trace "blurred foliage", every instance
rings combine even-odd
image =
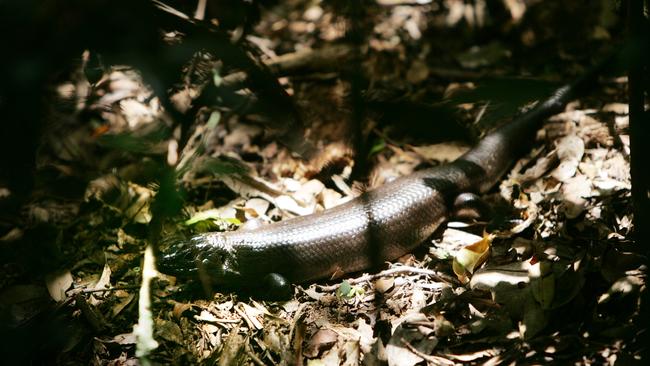
[[[471,90],[464,90],[449,98],[450,102],[457,105],[467,103],[487,104],[487,108],[485,113],[478,122],[478,129],[484,131],[495,126],[498,122],[516,115],[521,108],[527,104],[545,97],[558,86],[545,80],[526,78],[513,78],[505,77],[503,78],[493,78],[481,80],[476,88]]]
[[[204,157],[197,163],[196,172],[199,173],[208,173],[217,176],[225,176],[239,174],[245,174],[249,172],[249,168],[242,162],[238,160],[224,156],[214,158],[212,157]]]
[[[183,193],[177,187],[177,177],[173,167],[164,166],[161,170],[158,177],[159,186],[154,200],[151,206],[151,210],[154,217],[165,218],[170,218],[175,216],[181,211],[183,204]]]
[[[159,126],[155,130],[144,135],[138,135],[128,132],[117,134],[107,134],[101,135],[98,141],[99,144],[108,148],[114,149],[127,152],[145,155],[161,149],[156,149],[155,146],[165,141],[171,134],[171,130],[168,128],[163,126]]]

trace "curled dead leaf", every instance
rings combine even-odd
[[[454,258],[452,265],[454,272],[462,283],[468,283],[469,278],[476,268],[480,267],[488,258],[492,239],[491,235],[486,235],[479,241],[460,249]]]
[[[51,273],[45,276],[46,286],[51,297],[56,301],[62,301],[66,299],[66,292],[72,285],[74,281],[71,272],[67,270],[66,271]]]

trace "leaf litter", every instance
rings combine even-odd
[[[208,362],[220,364],[397,365],[435,364],[439,365],[550,362],[581,355],[591,362],[613,362],[624,347],[603,340],[633,337],[639,292],[645,289],[644,258],[630,250],[629,173],[626,104],[608,99],[608,103],[588,107],[576,102],[565,112],[552,118],[536,151],[521,160],[502,183],[500,191],[485,198],[497,206],[508,203],[506,212],[499,212],[502,227],[496,231],[481,221],[450,223],[414,254],[408,254],[374,273],[349,275],[340,280],[294,287],[293,299],[285,302],[267,302],[219,293],[208,299],[182,299],[176,279],[161,274],[153,284],[156,338],[165,345],[159,356],[163,360]],[[308,174],[316,169],[273,142],[259,140],[263,130],[230,116],[210,128],[209,156],[217,160],[211,171],[190,166],[182,180],[187,189],[205,192],[199,204],[188,205],[184,225],[199,231],[230,228],[256,220],[267,222],[312,213],[344,203],[357,193],[345,183],[353,164],[349,159],[331,184],[314,178]],[[104,317],[108,331],[94,341],[99,357],[109,357],[108,343],[114,342],[127,350],[135,342],[128,328],[134,318],[133,307],[139,275],[139,230],[152,219],[149,206],[156,190],[116,175],[106,175],[92,182],[84,197],[100,208],[73,238],[87,248],[98,241],[113,243],[106,252],[91,251],[68,270],[45,276],[45,294],[35,288],[13,285],[3,288],[1,305],[11,310],[16,322],[33,317],[31,305],[49,295],[58,303],[70,303],[74,295],[88,294],[84,306]],[[153,123],[160,107],[147,96],[138,78],[129,79],[123,70],[109,73],[97,104],[112,108],[102,112],[113,134]],[[407,145],[386,141],[377,150],[376,185],[411,172],[417,167],[451,160],[465,150],[457,144]],[[284,19],[265,19],[259,27],[272,27],[279,39],[297,37],[296,44],[311,46],[308,35],[321,28],[320,39],[329,41],[341,37],[337,19],[317,5]],[[405,43],[421,38],[421,12],[397,7],[389,9],[391,26],[377,25],[371,47],[406,55]],[[409,83],[418,84],[430,78],[426,64],[417,60],[404,69]],[[496,62],[492,57],[507,57],[498,43],[489,59],[472,52],[471,68]],[[613,113],[617,137],[600,128]],[[458,9],[449,12],[446,24],[457,22],[465,15]],[[123,352],[111,362],[129,364],[135,360]],[[47,206],[34,220],[50,222]],[[227,199],[214,197],[228,190]],[[181,159],[197,150],[181,152]],[[228,158],[238,162],[232,170]],[[593,320],[585,308],[598,315]],[[563,344],[569,338],[575,348]],[[100,230],[103,236],[90,234]]]

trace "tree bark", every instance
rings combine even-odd
[[[643,0],[628,0],[627,5],[629,38],[631,46],[628,75],[629,116],[630,132],[630,163],[632,187],[632,196],[634,215],[635,238],[638,244],[643,246],[640,250],[650,254],[650,170],[643,161],[649,156],[649,150],[646,146],[650,138],[650,123],[648,119],[648,114],[645,110],[645,100],[646,84],[644,80],[644,71],[647,67],[648,60],[647,53],[647,25],[644,17]]]

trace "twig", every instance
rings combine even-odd
[[[148,245],[145,250],[144,257],[144,261],[142,271],[142,281],[139,294],[138,311],[138,322],[134,327],[133,333],[137,336],[136,351],[136,355],[139,361],[142,365],[150,365],[151,361],[149,357],[150,353],[158,347],[158,343],[153,336],[153,317],[151,309],[150,281],[156,276],[156,272],[154,262],[154,255],[152,246]]]
[[[82,314],[91,326],[95,332],[101,332],[109,328],[108,324],[100,312],[97,311],[94,307],[87,303],[86,299],[80,294],[82,293],[77,293],[74,297],[77,307],[80,309]]]
[[[412,345],[408,342],[402,338],[401,341],[406,347],[410,351],[423,359],[428,362],[430,362],[436,365],[455,365],[455,362],[449,360],[442,357],[430,355],[425,354],[418,350]]]
[[[255,354],[251,348],[249,341],[247,341],[245,347],[245,352],[250,359],[256,364],[261,366],[265,366],[266,364]]]
[[[299,77],[307,75],[325,75],[330,78],[332,73],[336,74],[349,68],[350,62],[357,57],[351,45],[337,45],[333,46],[326,46],[319,49],[303,50],[282,55],[263,62],[275,76],[284,76]],[[429,73],[433,77],[448,80],[478,80],[488,77],[505,76],[504,72],[499,71],[487,73],[440,67],[428,67]],[[223,85],[234,87],[243,85],[249,77],[245,72],[236,72],[225,76],[222,80]]]
[[[435,271],[427,269],[408,266],[400,266],[396,267],[390,268],[375,274],[367,274],[357,278],[349,280],[348,283],[352,285],[358,284],[363,282],[370,281],[383,277],[399,274],[410,273],[430,276],[437,281],[449,283],[458,284],[454,279]],[[319,286],[322,291],[335,291],[340,287],[340,283],[335,285],[323,286]]]
[[[345,45],[336,45],[334,46],[329,46],[318,49],[297,52],[285,54],[266,62],[266,65],[277,75],[282,76],[291,75],[302,72],[330,70],[338,68],[342,65],[346,65],[349,61],[355,57],[352,47]]]
[[[111,292],[121,290],[131,290],[138,289],[141,287],[137,285],[128,285],[130,286],[125,286],[113,287],[101,289],[85,289],[80,292],[81,293],[87,293],[106,292]]]

